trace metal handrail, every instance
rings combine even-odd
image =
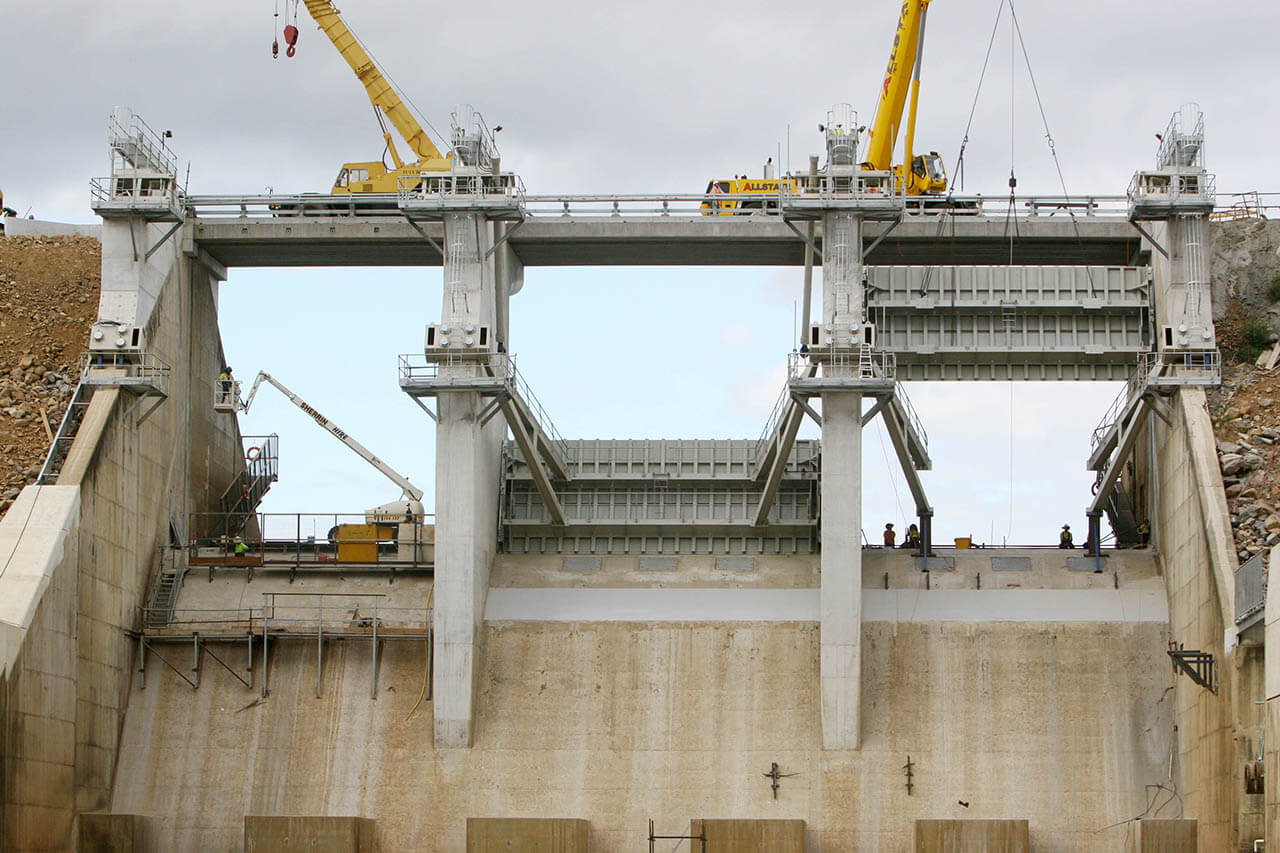
[[[814,348],[802,353],[795,351],[788,354],[788,380],[799,380],[807,378],[807,371],[811,359],[818,361],[822,366],[823,376],[834,377],[891,380],[896,381],[896,353],[888,350],[877,350],[872,352],[871,374],[865,374],[859,350]]]
[[[763,430],[756,441],[754,457],[757,460],[761,459],[766,445],[773,437],[783,416],[787,409],[787,404],[791,398],[789,386],[785,385],[776,401]]]
[[[895,397],[914,432],[919,439],[924,451],[928,452],[928,437],[921,420],[911,403],[901,382],[894,382]]]
[[[593,219],[612,217],[649,218],[702,216],[715,211],[721,201],[748,201],[777,202],[778,193],[709,194],[701,193],[670,193],[663,194],[525,194],[523,202],[527,216]],[[294,214],[306,205],[324,205],[326,214],[334,217],[367,216],[372,212],[398,219],[402,216],[398,208],[399,195],[394,193],[372,194],[215,195],[190,195],[183,198],[188,209],[200,218],[214,220],[229,218],[244,219],[267,219]],[[956,208],[963,208],[968,215],[1022,219],[1043,215],[1044,208],[1055,209],[1076,201],[1087,202],[1083,211],[1073,210],[1073,215],[1091,219],[1124,219],[1128,217],[1128,195],[1052,196],[1024,196],[1016,198],[1012,204],[1007,196],[958,195],[946,197]],[[906,216],[935,217],[935,211],[907,204]]]
[[[93,385],[146,385],[167,394],[167,382],[170,372],[169,365],[151,352],[133,350],[129,351],[92,351],[82,352],[79,359],[80,382]]]
[[[149,127],[141,117],[127,108],[117,107],[108,115],[108,141],[113,151],[138,167],[149,168],[175,177],[177,172],[177,157],[166,145],[162,136]],[[140,154],[148,161],[144,167],[137,158],[129,156],[131,150],[135,155]]]
[[[191,537],[187,544],[190,563],[299,568],[341,563],[380,564],[396,567],[426,567],[433,564],[425,549],[435,544],[434,535],[428,528],[434,520],[434,513],[414,517],[413,540],[399,541],[398,531],[386,536],[354,536],[346,530],[331,539],[330,534],[341,525],[387,527],[399,527],[400,517],[383,517],[368,510],[363,513],[247,513],[253,523],[233,525],[232,513],[192,513],[189,528],[194,531],[211,531],[204,535]],[[340,560],[339,545],[375,546],[375,560]],[[408,549],[408,559],[400,559],[400,549]]]
[[[398,373],[402,384],[442,379],[441,368],[449,368],[454,371],[461,367],[471,367],[474,378],[492,378],[502,383],[509,391],[524,400],[542,430],[559,451],[566,462],[571,461],[569,446],[528,383],[517,369],[514,356],[504,353],[471,352],[461,350],[455,353],[442,351],[433,353],[429,361],[425,354],[414,353],[398,355]]]

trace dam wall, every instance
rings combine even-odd
[[[661,832],[679,833],[696,817],[802,819],[810,850],[910,850],[916,818],[1028,819],[1036,851],[1116,850],[1124,843],[1127,819],[1144,811],[1148,786],[1166,779],[1173,731],[1163,585],[1147,552],[1115,553],[1102,574],[1068,568],[1074,557],[1053,550],[1013,556],[1023,571],[992,571],[991,552],[957,556],[958,568],[929,574],[944,587],[927,589],[909,554],[868,550],[866,575],[861,749],[822,749],[816,588],[809,581],[812,569],[794,558],[760,559],[759,574],[771,585],[725,590],[696,563],[666,576],[663,588],[606,586],[564,589],[545,558],[500,558],[484,630],[474,744],[469,750],[436,748],[429,701],[412,713],[425,676],[426,650],[420,642],[386,642],[378,655],[377,699],[370,698],[372,657],[368,640],[325,640],[317,698],[317,639],[272,640],[268,696],[211,666],[197,691],[153,663],[144,688],[131,693],[111,811],[153,816],[160,849],[224,849],[238,844],[246,814],[345,815],[373,818],[379,850],[463,850],[467,817],[563,817],[589,820],[592,851],[642,850],[650,817]],[[350,580],[252,581],[221,577],[189,586],[182,605],[209,606],[276,589],[350,588]],[[535,593],[595,595],[595,618],[563,621],[544,611]],[[1069,576],[1074,584],[1052,618],[1034,605],[1046,582]],[[679,619],[664,618],[644,594],[693,598]],[[770,617],[737,612],[734,593],[754,595]],[[776,798],[765,775],[775,761],[782,774]],[[402,603],[422,602],[423,588],[409,584]],[[790,618],[790,606],[811,607],[813,619]],[[226,652],[242,667],[243,641]],[[638,605],[652,610],[639,619],[626,614]],[[788,603],[797,594],[814,597],[809,605]]]
[[[130,317],[145,333],[146,351],[169,366],[166,398],[155,408],[124,387],[95,387],[54,486],[28,486],[15,505],[31,511],[9,512],[0,524],[7,552],[0,593],[13,622],[6,620],[5,679],[0,707],[3,741],[4,805],[1,832],[6,850],[68,849],[73,844],[76,814],[104,809],[109,803],[118,747],[138,645],[131,633],[141,627],[141,611],[164,548],[184,541],[190,512],[216,509],[221,490],[244,464],[235,417],[213,412],[214,382],[223,362],[217,320],[217,276],[179,251],[177,239],[170,239],[145,258],[134,245],[152,246],[166,234],[163,226],[109,222],[103,226],[103,288],[99,317],[112,317],[122,303],[145,305],[145,312]],[[146,281],[146,299],[128,289]]]

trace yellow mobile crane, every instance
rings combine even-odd
[[[926,13],[931,0],[904,0],[899,17],[875,118],[871,127],[867,159],[862,165],[867,170],[886,171],[892,168],[899,187],[906,195],[913,196],[944,193],[947,187],[947,178],[942,159],[935,150],[923,155],[913,155],[913,148],[923,49]],[[905,140],[905,156],[902,164],[890,166],[908,94],[910,99]]]
[[[926,12],[931,0],[903,0],[875,118],[870,133],[868,158],[860,164],[864,170],[894,172],[899,190],[910,196],[936,195],[946,192],[947,178],[943,161],[936,151],[921,155],[912,155],[918,98]],[[776,194],[781,190],[796,191],[802,182],[795,177],[774,178],[771,165],[766,165],[764,180],[749,179],[746,175],[732,179],[712,179],[705,190],[710,199],[701,205],[703,214],[729,215],[774,210],[776,204],[767,198],[734,198],[746,194]],[[905,141],[904,165],[892,166],[892,158],[908,96],[910,103]],[[864,128],[840,127],[835,133],[855,136]]]
[[[400,176],[418,176],[425,172],[451,172],[453,154],[442,155],[439,150],[341,18],[338,11],[329,0],[304,0],[307,10],[320,28],[329,38],[364,86],[382,127],[385,143],[395,167],[389,170],[383,160],[343,164],[332,189],[332,194],[363,193],[396,193]],[[407,143],[417,160],[406,164],[401,158],[386,123],[388,119]]]

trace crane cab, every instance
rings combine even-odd
[[[911,167],[911,175],[906,188],[907,194],[912,195],[928,193],[940,193],[946,190],[948,182],[944,163],[938,152],[935,151],[913,157]]]

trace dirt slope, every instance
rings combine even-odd
[[[35,481],[49,446],[49,430],[55,434],[78,377],[77,357],[87,346],[89,329],[97,310],[100,285],[101,251],[98,240],[82,237],[0,237],[0,514],[7,510],[22,487]]]

